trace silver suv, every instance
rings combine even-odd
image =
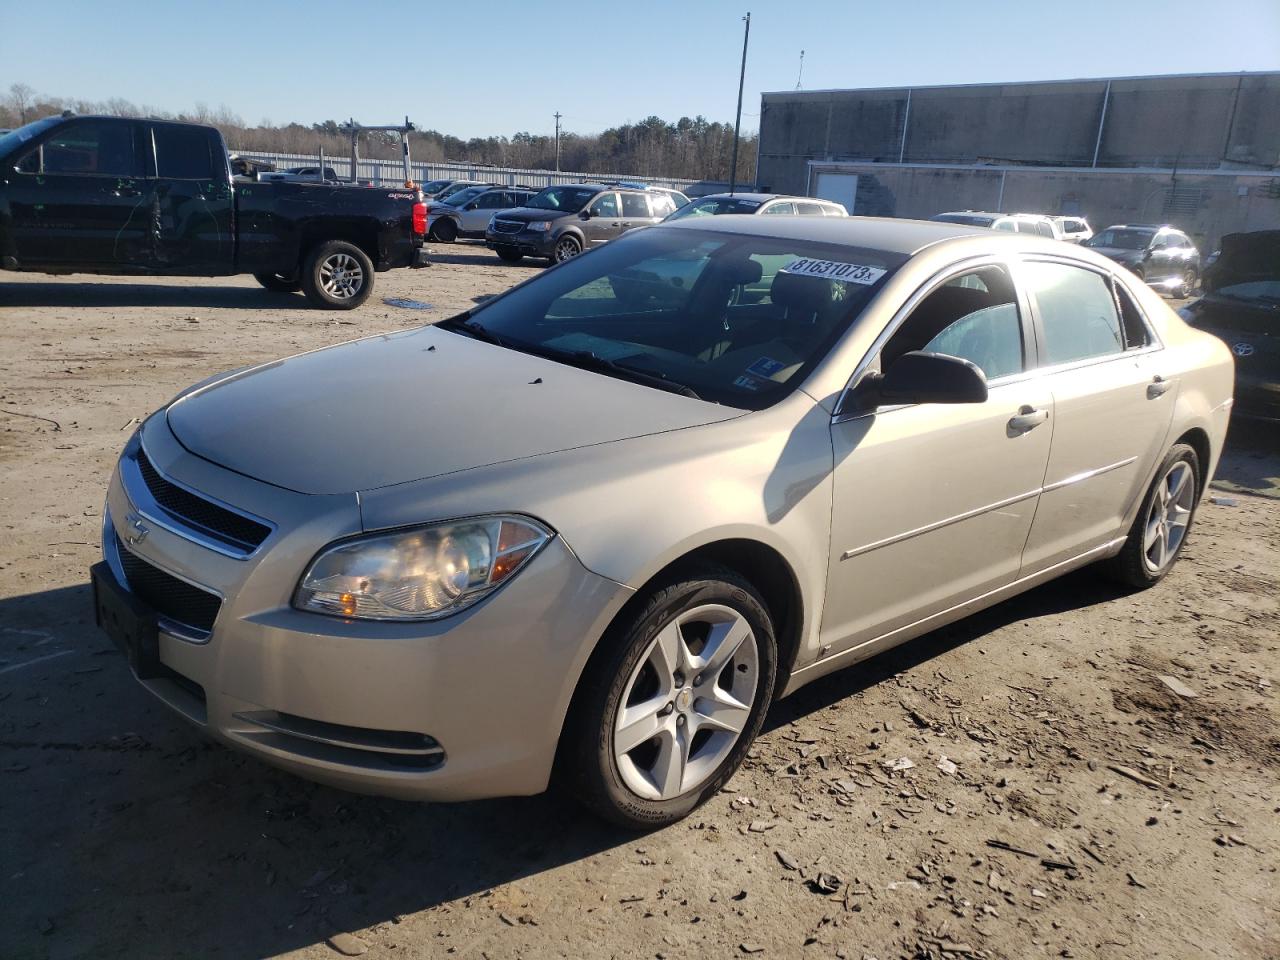
[[[449,243],[459,238],[483,238],[490,221],[496,212],[522,206],[537,192],[531,188],[482,186],[460,191],[452,196],[431,206],[428,216],[428,237],[435,241]]]

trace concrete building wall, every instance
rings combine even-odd
[[[1225,162],[1267,167],[1280,166],[1280,73],[1158,77],[941,87],[771,93],[762,95],[758,182],[763,188],[792,192],[803,179],[806,161],[814,159],[931,163],[1001,163],[1065,166],[1093,166],[1115,167],[1215,168]]]

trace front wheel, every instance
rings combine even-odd
[[[1160,467],[1119,554],[1108,562],[1108,572],[1122,583],[1141,589],[1153,586],[1168,574],[1184,546],[1199,498],[1201,467],[1195,450],[1187,444],[1176,444],[1169,452]]]
[[[688,571],[652,591],[644,603],[609,632],[599,653],[583,675],[565,733],[568,783],[582,802],[604,818],[634,829],[648,829],[675,822],[717,793],[739,767],[759,730],[772,695],[777,665],[777,649],[773,626],[762,598],[746,580],[727,568],[709,565]]]
[[[1136,266],[1131,269],[1133,273],[1140,281],[1145,282],[1146,278],[1145,268],[1141,266]]]
[[[282,274],[272,274],[260,273],[254,275],[255,280],[266,289],[274,292],[287,293],[294,293],[301,289],[301,282],[295,277]]]
[[[367,255],[358,247],[345,241],[328,241],[317,246],[308,257],[301,275],[302,290],[308,299],[317,307],[332,309],[353,309],[364,303],[371,294],[373,286],[373,266]]]
[[[560,263],[577,256],[582,252],[582,244],[570,234],[557,239],[553,252],[553,263]]]

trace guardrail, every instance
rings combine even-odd
[[[414,179],[420,183],[443,178],[463,178],[509,185],[523,184],[538,188],[558,184],[627,180],[680,189],[699,181],[685,179],[500,167],[477,164],[414,162],[410,164]],[[372,180],[376,184],[402,184],[404,179],[403,162],[396,160],[359,159],[356,166],[356,180]],[[241,156],[270,162],[279,169],[320,166],[321,157],[315,155],[280,153],[246,150],[232,150]],[[334,157],[325,155],[322,165],[333,169],[341,181],[351,179],[351,161],[349,157]]]

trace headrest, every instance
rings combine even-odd
[[[770,296],[772,302],[781,306],[807,313],[815,313],[830,305],[833,301],[832,280],[820,277],[804,276],[779,272],[775,277],[771,285]]]
[[[760,262],[749,258],[727,259],[719,261],[712,261],[708,269],[716,278],[734,286],[751,284],[759,282],[762,277],[762,266]]]

